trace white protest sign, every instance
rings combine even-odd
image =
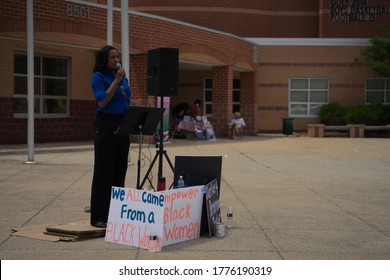
[[[203,192],[204,186],[193,187],[170,190],[162,192],[153,192],[128,188],[112,187],[110,208],[108,221],[106,231],[105,240],[111,242],[148,249],[150,244],[149,239],[149,233],[154,229],[157,234],[157,250],[160,251],[162,246],[168,245],[196,238],[200,236],[200,226],[203,198]]]
[[[164,195],[161,193],[154,193],[146,191],[128,188],[112,187],[109,215],[106,231],[105,238],[106,241],[149,249],[149,233],[155,228],[158,238],[158,246],[157,250],[160,250],[162,245],[162,223],[164,200]]]

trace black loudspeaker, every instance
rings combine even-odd
[[[179,50],[175,48],[157,48],[159,49],[148,50],[148,69],[147,73],[148,77],[147,80],[148,94],[152,96],[176,96],[178,93],[178,81],[179,59]]]

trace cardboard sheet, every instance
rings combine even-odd
[[[105,235],[105,228],[98,228],[94,227],[89,224],[89,220],[81,221],[64,224],[47,224],[35,225],[10,229],[13,231],[10,235],[54,242],[59,241],[73,241],[89,239],[90,238],[101,237]]]
[[[42,225],[25,226],[27,227],[16,228],[10,229],[13,231],[10,235],[29,238],[34,239],[49,241],[55,242],[58,241],[75,241],[75,239],[73,238],[57,236],[53,236],[47,235],[45,234],[46,228],[47,226],[51,226],[54,224],[40,224]]]

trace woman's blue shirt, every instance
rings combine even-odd
[[[127,109],[130,105],[130,100],[131,90],[127,80],[124,76],[116,88],[115,93],[113,97],[109,103],[103,108],[98,105],[98,112],[101,112],[115,114],[125,114]],[[92,78],[91,82],[91,86],[93,90],[96,101],[99,102],[104,100],[108,98],[107,92],[106,92],[114,80],[115,79],[114,72],[109,70],[105,72],[94,72]]]

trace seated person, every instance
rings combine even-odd
[[[243,118],[241,116],[240,112],[235,112],[231,121],[229,124],[230,130],[230,134],[233,139],[236,137],[240,137],[240,133],[243,131],[243,127],[246,125]]]
[[[174,120],[174,131],[172,134],[172,138],[183,138],[179,135],[178,134],[178,130],[179,132],[178,126],[180,123],[184,118],[186,116],[189,114],[190,108],[189,104],[184,102],[185,103],[181,103],[175,106],[171,114]]]
[[[188,103],[183,102],[185,103],[181,103],[177,105],[176,105],[172,112],[172,115],[177,123],[184,118],[185,115],[189,115],[189,111],[190,107],[188,104]]]
[[[193,117],[201,116],[202,114],[201,101],[198,99],[197,98],[194,102],[192,109],[192,113]]]

